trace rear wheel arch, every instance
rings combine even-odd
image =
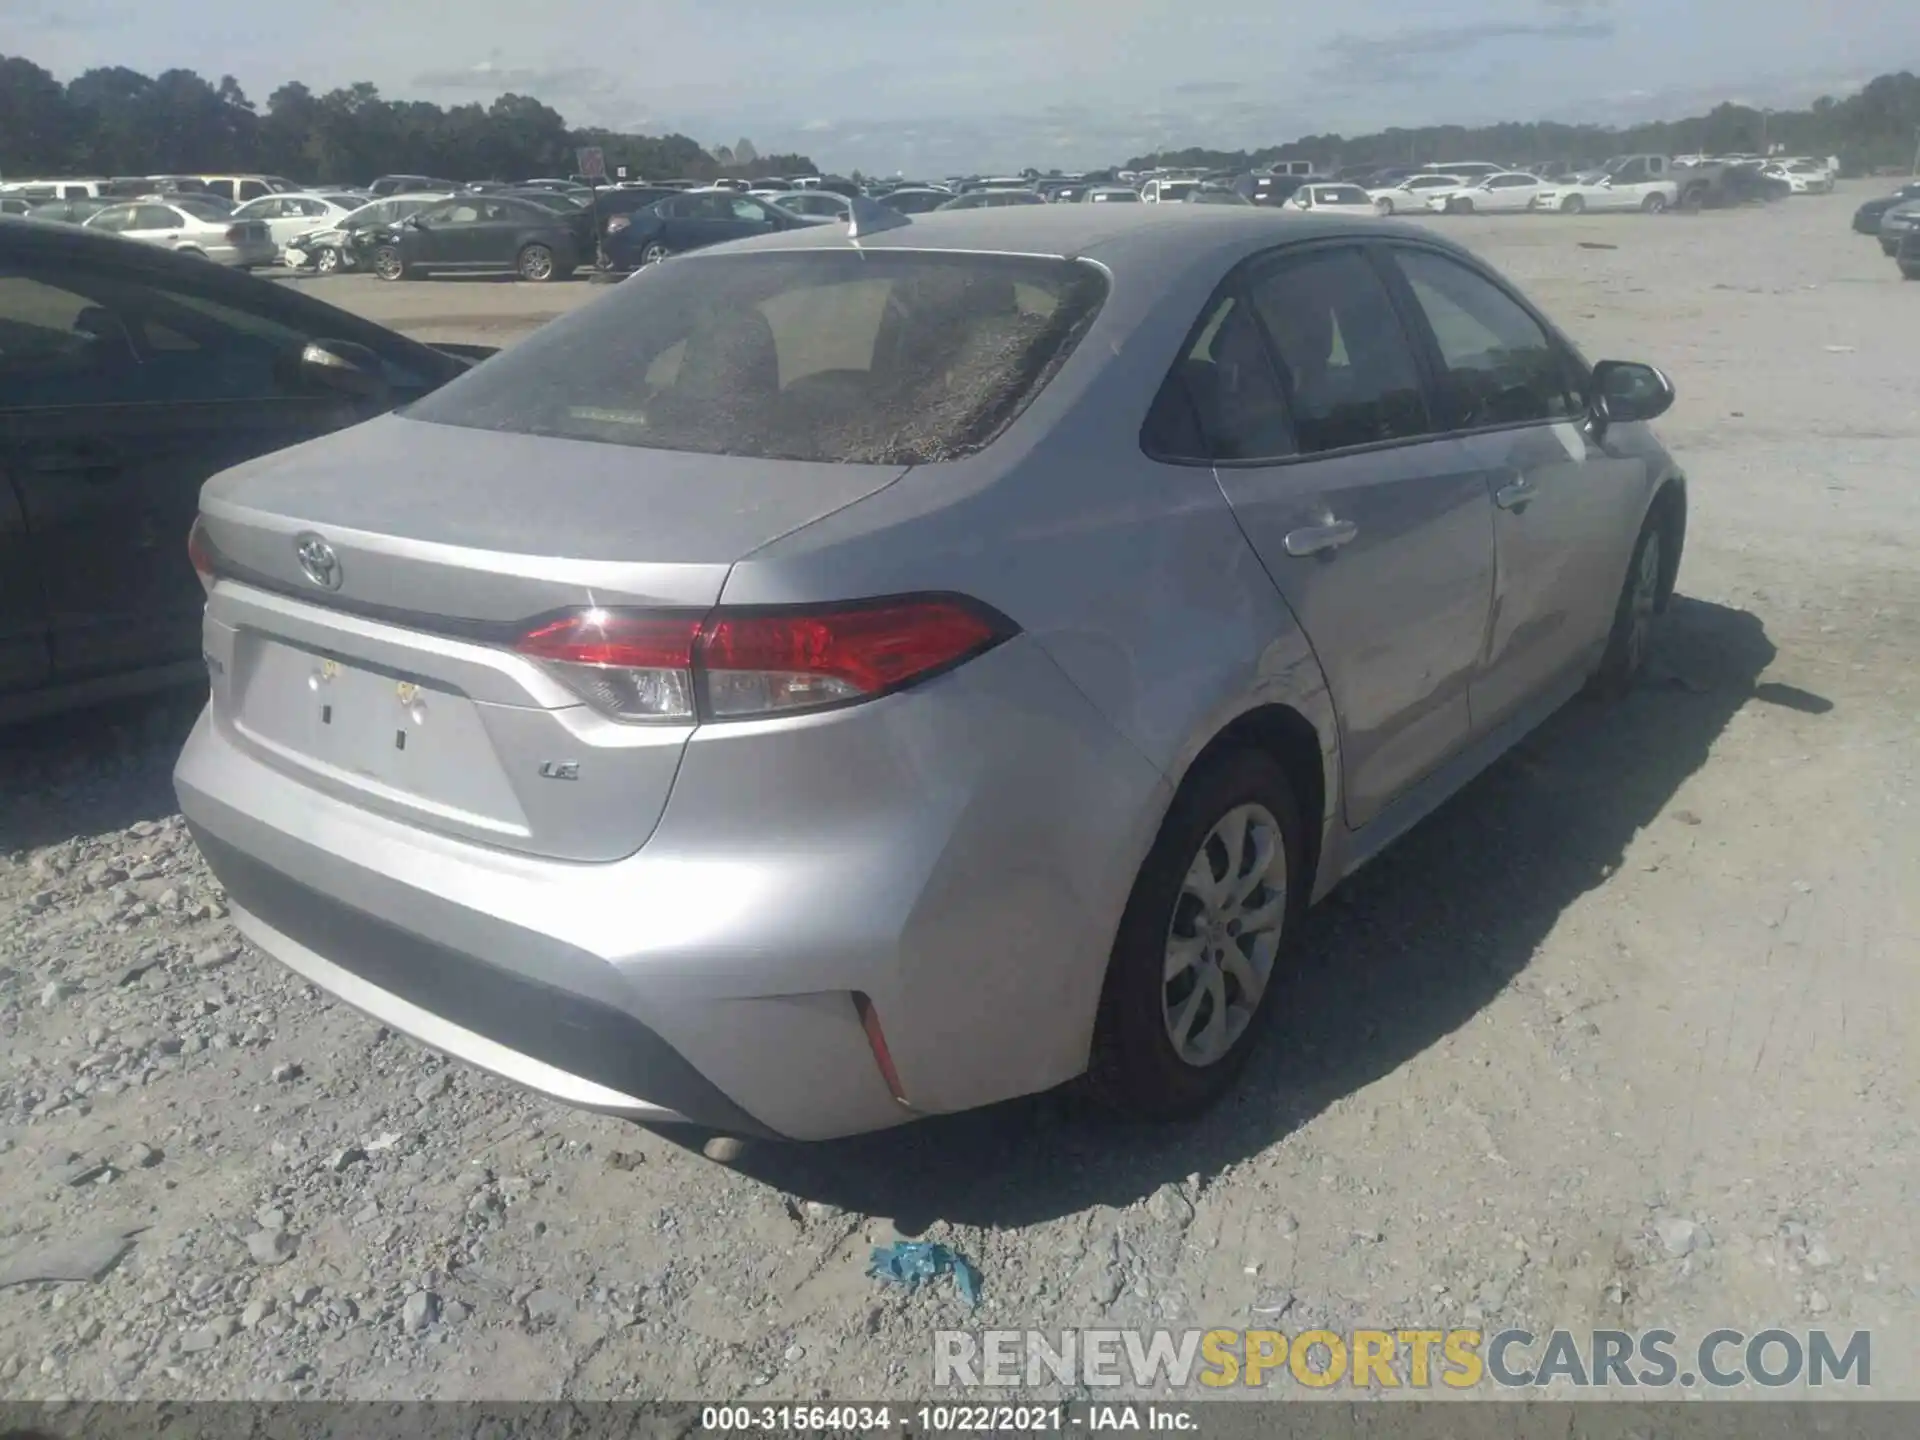
[[[1303,894],[1314,894],[1330,780],[1328,760],[1318,728],[1301,710],[1284,703],[1269,703],[1244,712],[1227,724],[1195,755],[1181,777],[1176,794],[1192,775],[1202,773],[1218,756],[1236,750],[1255,750],[1268,756],[1281,766],[1299,804],[1303,826]]]

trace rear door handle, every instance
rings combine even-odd
[[[1304,557],[1337,549],[1353,541],[1359,533],[1357,524],[1351,521],[1336,521],[1328,524],[1292,530],[1285,535],[1283,543],[1287,555],[1297,557]]]
[[[1537,496],[1538,488],[1531,480],[1521,477],[1503,486],[1495,492],[1494,501],[1501,509],[1512,511],[1520,509]]]

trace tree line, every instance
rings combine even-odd
[[[381,173],[417,173],[459,180],[506,179],[574,173],[576,147],[602,147],[610,175],[621,165],[634,177],[706,179],[816,173],[813,161],[801,154],[759,156],[749,140],[709,150],[685,135],[647,136],[569,127],[558,111],[532,97],[505,94],[488,104],[441,105],[385,99],[372,84],[359,83],[318,94],[297,81],[280,86],[257,108],[231,75],[212,83],[193,71],[175,68],[153,78],[120,65],[91,69],[64,84],[28,59],[0,56],[0,177],[198,173],[266,173],[317,183],[362,183]]]
[[[1905,71],[1877,77],[1855,94],[1842,98],[1823,96],[1806,109],[1770,111],[1727,102],[1700,116],[1619,128],[1546,122],[1390,129],[1365,136],[1317,135],[1251,152],[1192,148],[1133,157],[1124,168],[1182,167],[1247,170],[1285,159],[1306,159],[1327,170],[1360,165],[1411,165],[1446,159],[1485,158],[1517,163],[1550,161],[1593,162],[1628,153],[1689,154],[1768,153],[1770,147],[1782,146],[1785,153],[1839,157],[1847,174],[1913,170],[1920,155],[1920,77]]]

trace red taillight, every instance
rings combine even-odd
[[[517,643],[518,651],[546,662],[575,692],[607,713],[624,720],[688,721],[694,718],[692,671],[693,648],[700,628],[700,618],[651,616],[595,609],[559,618],[534,628]]]
[[[954,600],[930,599],[805,612],[732,616],[721,610],[704,625],[699,643],[709,702],[715,718],[801,709],[862,699],[881,694],[972,656],[1001,637],[1001,627],[972,606]]]
[[[972,602],[952,597],[926,597],[776,611],[715,611],[705,619],[603,610],[584,611],[542,623],[519,640],[518,651],[547,663],[568,685],[605,712],[626,720],[734,719],[817,710],[874,698],[952,667],[986,650],[1012,632],[1008,621]]]
[[[204,589],[210,593],[215,579],[215,565],[212,547],[207,539],[202,521],[197,517],[190,528],[187,543],[188,557]]]

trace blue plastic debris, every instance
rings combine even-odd
[[[978,1305],[982,1280],[980,1273],[970,1262],[944,1244],[918,1241],[898,1241],[890,1245],[873,1248],[867,1273],[884,1281],[917,1289],[921,1283],[951,1272],[957,1289],[970,1305]]]

